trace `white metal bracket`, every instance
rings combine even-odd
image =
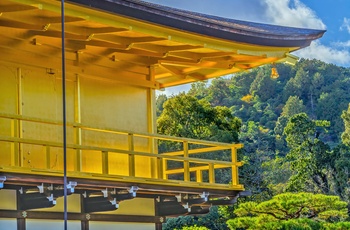
[[[39,193],[44,193],[44,185],[42,182],[42,184],[37,186],[39,190]]]
[[[0,176],[0,189],[4,187],[4,183],[6,180],[6,176]]]
[[[113,200],[110,200],[110,203],[113,205],[118,209],[119,208],[119,204],[116,199],[115,197]]]
[[[104,197],[108,197],[108,188],[104,189],[106,190],[101,190],[101,192],[102,192]]]
[[[205,202],[209,201],[208,200],[209,192],[204,192],[199,196],[202,198],[204,198]]]
[[[71,193],[74,193],[75,187],[77,186],[77,182],[73,181],[70,181],[68,185],[67,183],[67,189],[69,189]]]
[[[48,197],[46,198],[50,201],[52,201],[53,205],[56,205],[56,201],[54,197],[53,198],[53,194],[52,194]]]
[[[133,197],[136,197],[136,193],[139,188],[137,187],[139,186],[131,186],[129,190],[127,191],[130,193],[132,193]]]

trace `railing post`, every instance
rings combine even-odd
[[[239,183],[238,171],[237,162],[237,149],[234,147],[232,147],[231,150],[232,166],[232,185],[238,185]]]
[[[22,144],[19,140],[19,142],[15,141],[17,142],[13,142],[13,147],[14,145],[13,152],[13,159],[11,160],[11,164],[15,166],[18,166],[23,167],[23,155]],[[20,139],[23,138],[22,131],[22,121],[18,118],[14,118],[16,119],[12,119],[13,124],[12,129],[12,136]]]
[[[128,138],[129,152],[130,150],[129,157],[129,176],[135,176],[135,164],[134,147],[134,137],[132,133],[130,133],[128,134]]]
[[[74,170],[77,172],[81,172],[82,170],[82,150],[78,148],[75,151],[75,161]],[[76,141],[75,142],[76,144],[81,145],[82,143],[82,129],[80,127],[76,127],[75,125],[74,129]]]
[[[17,115],[22,116],[23,112],[23,105],[22,84],[22,73],[21,68],[17,68],[17,74],[16,72],[17,78],[17,94],[16,103],[17,101],[16,107],[16,111]],[[17,166],[23,167],[23,147],[22,143],[18,142],[14,143],[15,147],[14,149],[15,153],[14,155],[15,159],[14,162],[16,166]],[[15,127],[14,125],[15,131],[15,137],[22,138],[23,138],[23,124],[21,119],[17,118],[15,121]]]
[[[196,170],[196,181],[199,182],[203,182],[202,174],[202,170]]]
[[[163,159],[163,158],[158,157],[156,158],[157,164],[157,179],[164,179],[164,171],[163,166],[164,168]]]
[[[213,163],[209,163],[209,183],[214,184],[215,182],[215,176],[214,165]]]
[[[151,171],[151,177],[157,179],[162,178],[160,175],[160,170],[161,164],[160,166],[158,158],[153,157],[150,159]],[[148,137],[149,141],[149,152],[156,155],[157,153],[158,155],[158,149],[156,144],[156,140],[153,136],[149,136],[151,137]]]
[[[78,74],[76,76],[75,86],[74,103],[74,120],[75,122],[80,124],[81,122],[81,97],[80,82],[80,78]],[[82,171],[82,150],[80,149],[76,149],[76,152],[74,170],[78,172]],[[79,126],[74,126],[75,138],[75,144],[80,145],[82,145],[82,128]]]
[[[163,169],[162,171],[163,179],[168,179],[168,175],[166,171],[167,171],[168,167],[167,166],[167,159],[165,158],[160,158],[160,159],[162,163],[162,167],[163,165],[162,169]]]
[[[11,166],[19,166],[19,142],[14,142],[12,143],[11,144]],[[16,119],[11,119],[11,136],[14,137],[18,137],[18,120]]]
[[[155,90],[151,88],[148,88],[147,91],[147,121],[148,127],[147,131],[152,134],[156,133],[157,128],[156,121],[156,113]],[[150,160],[151,173],[151,177],[156,179],[160,178],[159,170],[159,166],[157,158],[152,157]],[[150,153],[158,154],[158,147],[155,141],[154,137],[150,136],[152,137],[149,137],[149,141]],[[155,73],[156,73],[154,65],[150,65],[148,69],[149,69],[148,74],[146,77],[148,81],[153,82],[151,83],[155,82]]]
[[[108,156],[110,154],[106,151],[102,151],[102,173],[104,174],[108,174],[109,172]]]
[[[190,175],[189,166],[189,162],[188,160],[184,160],[184,181],[190,181]],[[186,158],[190,157],[189,156],[188,141],[184,141],[183,143],[184,157]]]

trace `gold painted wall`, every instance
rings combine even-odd
[[[17,80],[16,73],[16,69],[10,68],[6,66],[0,65],[0,112],[5,113],[9,113],[16,114],[16,101],[17,97],[16,88]],[[11,165],[11,160],[10,153],[14,151],[10,143],[0,142],[0,159],[1,165],[5,165],[7,166]],[[9,136],[13,135],[11,128],[14,124],[7,119],[0,118],[0,135]]]
[[[154,98],[149,99],[149,89],[145,88],[123,85],[110,79],[97,78],[68,74],[66,85],[67,111],[67,123],[72,124],[79,124],[80,126],[68,125],[67,130],[67,144],[81,144],[81,145],[129,150],[128,136],[124,135],[85,128],[86,126],[101,129],[110,129],[127,130],[131,132],[148,132],[153,124],[150,124],[148,104],[154,102]],[[0,63],[0,113],[15,115],[21,115],[31,118],[62,122],[62,99],[61,74],[54,70],[41,68],[31,68],[4,63]],[[18,150],[14,144],[0,142],[0,165],[15,165],[17,153],[20,157],[18,165],[23,167],[44,169],[48,167],[52,170],[63,170],[63,153],[61,147],[50,147],[49,150],[44,146],[22,143]],[[27,121],[18,122],[10,119],[0,118],[0,135],[51,142],[62,143],[63,138],[61,125],[57,125]],[[84,150],[80,151],[68,149],[67,155],[68,165],[68,171],[79,171],[93,173],[102,173],[102,153],[94,150]],[[109,152],[108,160],[109,164],[109,174],[128,175],[129,171],[128,164],[128,155]],[[150,159],[139,156],[135,156],[135,176],[144,177],[151,177]],[[134,137],[134,151],[149,151],[149,142],[145,138]]]
[[[67,129],[67,143],[129,150],[128,136],[88,129],[83,127],[93,127],[103,129],[129,130],[131,132],[148,132],[151,125],[149,118],[149,89],[118,84],[112,80],[104,80],[92,77],[67,75],[67,121],[69,125]],[[60,73],[54,73],[49,70],[0,62],[0,114],[15,115],[46,121],[62,122],[62,93]],[[19,147],[12,143],[6,142],[0,142],[0,166],[19,166],[29,169],[40,169],[63,170],[63,152],[61,147],[50,147],[48,156],[46,146],[30,144],[20,144]],[[4,118],[0,118],[0,135],[7,137],[16,137],[33,140],[62,143],[62,126],[45,123],[46,122],[19,121]],[[68,149],[67,155],[68,171],[77,171],[77,157],[81,154],[81,172],[102,173],[102,152],[83,149],[80,153],[76,150]],[[121,202],[120,208],[110,214],[148,215],[153,216],[155,212],[153,199],[134,198],[136,199]],[[128,175],[128,155],[115,153],[109,153],[109,174]],[[63,221],[37,220],[27,220],[27,229],[62,229]],[[15,190],[8,190],[2,189],[0,193],[0,209],[16,210]],[[151,163],[149,158],[145,159],[140,156],[136,156],[135,176],[146,177],[151,177]],[[112,227],[123,229],[133,229],[134,223],[116,223],[96,222],[91,225],[92,229],[100,229]],[[68,212],[80,212],[80,195],[74,194],[68,197]],[[146,138],[134,137],[134,151],[148,151],[150,147]],[[56,206],[44,209],[37,209],[37,211],[63,211],[63,198],[58,198]],[[0,219],[1,228],[16,226],[16,219]],[[135,229],[154,229],[154,224],[136,224]],[[80,222],[70,221],[69,226],[73,229],[80,229]],[[16,155],[21,157],[16,163]],[[79,124],[78,126],[70,125],[74,123]],[[47,167],[46,159],[49,163],[49,167]]]

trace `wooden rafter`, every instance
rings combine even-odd
[[[193,45],[171,45],[167,46],[163,45],[146,44],[142,44],[142,43],[140,44],[136,44],[135,46],[139,49],[141,49],[159,53],[163,53],[165,55],[170,52],[179,51],[190,51],[195,50],[201,48],[203,48],[203,46]]]
[[[67,24],[66,26],[66,30],[68,31],[72,31],[72,33],[88,35],[95,34],[99,34],[118,33],[128,31],[128,29],[124,28],[120,28],[108,26],[96,27],[88,26],[90,27],[77,25],[71,24]]]
[[[35,10],[39,8],[39,6],[31,5],[26,5],[12,4],[9,4],[5,5],[0,5],[0,13],[16,12],[23,11],[31,10]]]

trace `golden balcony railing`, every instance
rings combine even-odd
[[[168,136],[146,133],[117,130],[111,128],[86,126],[80,123],[71,123],[67,122],[67,168],[69,177],[86,178],[102,180],[114,180],[123,182],[178,186],[201,187],[228,190],[243,190],[243,186],[238,183],[238,167],[242,165],[237,159],[237,149],[241,148],[242,144],[231,144]],[[0,147],[1,151],[0,164],[0,172],[8,172],[41,175],[63,175],[63,160],[62,122],[51,120],[18,115],[0,113]],[[229,173],[230,183],[221,184],[216,181],[215,174],[221,170],[226,170],[225,174]],[[158,144],[170,143],[174,150],[158,153]],[[208,156],[218,156],[226,150],[227,160],[217,160],[208,158]]]

